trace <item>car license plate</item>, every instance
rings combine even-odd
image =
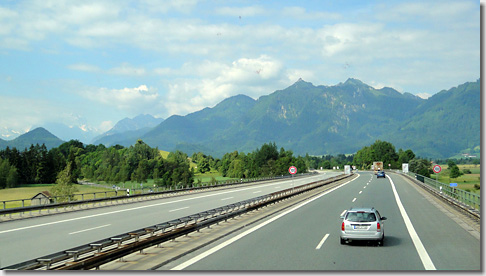
[[[366,230],[368,227],[367,226],[355,225],[354,228],[356,230]]]

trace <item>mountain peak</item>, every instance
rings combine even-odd
[[[368,86],[366,84],[359,80],[354,78],[349,78],[345,81],[344,85],[364,85]]]
[[[289,87],[292,87],[297,88],[314,87],[314,86],[311,82],[307,82],[305,81],[301,78],[299,78],[294,84]]]
[[[51,137],[56,137],[53,134],[44,128],[42,127],[38,127],[20,136],[28,136],[43,135]]]

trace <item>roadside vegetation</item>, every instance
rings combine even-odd
[[[64,200],[72,199],[72,194],[89,193],[96,191],[112,191],[114,186],[123,189],[163,187],[168,189],[181,185],[222,182],[231,180],[286,175],[290,166],[296,166],[299,173],[304,173],[311,169],[342,170],[346,164],[361,170],[369,170],[374,161],[383,161],[386,169],[401,169],[402,163],[408,163],[410,171],[436,179],[436,175],[432,171],[433,160],[417,157],[411,149],[397,151],[391,143],[378,140],[373,144],[360,149],[354,154],[346,154],[315,156],[294,156],[292,151],[277,147],[275,143],[265,144],[249,153],[235,151],[218,158],[199,152],[189,156],[181,151],[169,152],[150,147],[141,140],[137,141],[135,145],[128,147],[118,146],[106,147],[102,145],[85,145],[75,139],[48,151],[45,146],[34,145],[21,151],[8,148],[0,151],[0,201],[31,198],[38,193],[47,190]],[[479,193],[480,189],[480,168],[479,159],[439,160],[443,170],[438,176],[439,181],[445,183],[458,183],[459,188],[469,191]],[[101,184],[104,188],[76,184],[78,180]]]

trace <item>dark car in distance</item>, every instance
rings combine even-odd
[[[385,177],[385,172],[383,171],[378,171],[377,174],[377,178],[383,177],[384,179]]]

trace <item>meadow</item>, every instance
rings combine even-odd
[[[461,172],[465,169],[469,169],[471,172],[471,174],[464,174],[459,177],[454,179],[449,177],[449,173],[450,171],[447,164],[440,164],[441,168],[442,168],[441,172],[437,175],[430,175],[430,178],[436,179],[440,182],[448,184],[453,183],[457,183],[458,185],[457,187],[460,189],[480,194],[480,189],[476,189],[475,186],[480,185],[480,165],[468,164],[464,165],[460,164],[458,166]]]

